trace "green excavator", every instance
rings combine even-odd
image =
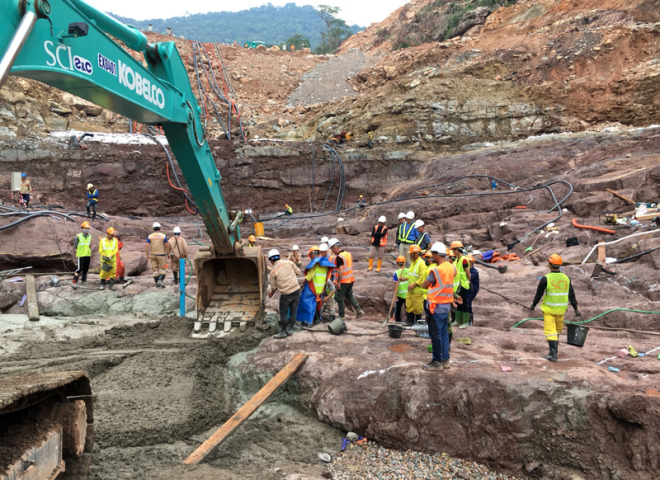
[[[193,93],[182,58],[173,42],[149,43],[145,35],[133,26],[128,26],[79,0],[0,0],[0,87],[10,75],[33,79],[73,94],[140,123],[161,126],[188,185],[212,243],[198,253],[194,261],[197,278],[197,316],[192,337],[229,336],[233,331],[244,330],[263,315],[267,273],[265,259],[260,248],[243,247],[239,241],[242,212],[229,210],[221,189],[221,177],[206,139],[205,125],[200,119],[201,110]],[[10,395],[0,387],[0,414],[15,415],[26,409],[34,409],[47,400],[67,403],[79,393],[71,384],[85,377],[80,373],[70,373],[72,380],[63,372],[55,382],[40,381],[37,374],[3,379],[6,387],[11,386]],[[0,478],[55,478],[64,465],[53,461],[57,448],[51,451],[50,463],[37,469],[39,455],[58,443],[51,437],[38,452],[33,447],[30,461],[18,461],[5,477],[0,467]],[[144,63],[136,60],[129,50],[144,58]],[[87,388],[85,401],[91,402],[91,391]],[[68,387],[74,394],[62,394]]]

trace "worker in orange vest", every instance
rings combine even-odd
[[[337,267],[338,273],[338,277],[335,284],[337,288],[335,299],[338,306],[338,313],[340,318],[345,322],[345,299],[348,299],[355,309],[357,313],[356,320],[365,314],[359,305],[352,292],[355,280],[353,266],[353,259],[351,254],[341,249],[339,240],[335,238],[329,240],[329,246],[335,257],[334,262]]]
[[[368,271],[372,271],[373,269],[374,258],[377,257],[377,265],[376,272],[380,272],[387,242],[388,227],[386,225],[386,216],[382,216],[378,219],[378,223],[372,230],[370,254],[369,257],[369,266]]]

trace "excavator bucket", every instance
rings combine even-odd
[[[197,297],[197,318],[192,336],[194,338],[225,337],[237,328],[242,331],[258,322],[264,314],[265,291],[267,284],[267,273],[266,260],[259,247],[238,249],[236,256],[216,256],[209,250],[201,250],[195,259],[195,264],[198,282]]]

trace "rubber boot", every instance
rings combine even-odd
[[[458,329],[465,329],[469,327],[469,313],[467,312],[457,312],[461,314],[461,324]]]
[[[102,279],[101,281],[101,285],[99,289],[100,290],[102,291],[105,290],[106,280]]]
[[[458,312],[454,310],[452,310],[451,313],[452,323],[451,321],[450,326],[457,326],[459,325],[458,320]]]
[[[165,288],[165,286],[163,283],[164,275],[159,275],[156,282],[157,286],[161,288]]]
[[[109,282],[109,290],[114,291],[115,289],[114,287],[115,281],[114,279],[110,279]]]
[[[292,336],[294,333],[294,327],[293,325],[295,320],[291,318],[289,318],[289,319],[286,326],[285,331],[287,335],[288,336]]]
[[[552,362],[556,362],[557,361],[556,352],[556,347],[557,341],[548,341],[549,350],[549,354],[543,357],[545,359]]]
[[[158,282],[160,277],[158,276],[154,276],[154,281],[157,286],[158,286]]]
[[[359,307],[357,307],[357,312],[356,319],[358,319],[365,315],[365,312]]]
[[[288,336],[286,330],[280,323],[278,333],[274,335],[274,338],[277,339],[283,339],[288,338]]]
[[[407,326],[411,326],[414,325],[415,318],[415,314],[413,313],[406,312],[406,324]]]
[[[378,259],[377,261],[377,265],[376,272],[380,272],[381,271],[382,263],[382,259]]]
[[[373,270],[373,266],[374,260],[373,258],[369,258],[369,266],[367,271],[371,271]]]
[[[77,284],[78,278],[77,276],[74,276],[74,279],[72,281],[72,287],[73,289],[77,289],[78,288]]]
[[[174,279],[174,283],[177,284],[179,283],[179,278],[178,271],[174,271],[173,273]]]

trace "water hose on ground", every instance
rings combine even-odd
[[[614,230],[604,228],[595,226],[582,225],[577,223],[577,219],[573,219],[572,224],[575,228],[595,231],[608,234],[616,234],[616,231]]]
[[[567,322],[572,324],[583,325],[591,322],[611,313],[620,311],[623,312],[627,312],[645,314],[651,314],[660,315],[660,311],[647,311],[632,309],[619,308],[615,308],[602,313],[590,319],[582,321],[575,321]],[[533,320],[542,322],[543,318],[528,318],[520,321],[510,328],[515,328],[522,324]]]
[[[587,262],[589,258],[598,247],[612,245],[628,239],[634,237],[642,235],[652,235],[660,232],[660,229],[654,229],[656,230],[645,231],[636,233],[610,242],[597,244],[591,249],[581,264],[582,266]]]

